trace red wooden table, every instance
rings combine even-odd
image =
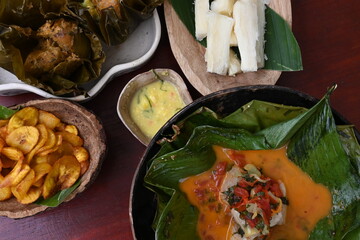
[[[128,210],[131,181],[137,165],[145,149],[143,145],[132,136],[119,119],[116,112],[117,99],[122,89],[129,79],[142,72],[155,68],[171,68],[185,77],[173,56],[170,47],[165,26],[162,6],[159,10],[162,25],[162,36],[159,47],[149,62],[138,70],[118,77],[108,84],[94,99],[81,104],[99,116],[103,123],[107,135],[108,145],[108,154],[103,163],[102,168],[95,182],[85,191],[69,202],[31,217],[15,220],[0,216],[0,239],[35,239],[39,240],[46,239],[125,239],[132,239]],[[344,1],[332,0],[293,0],[292,4],[293,18],[293,31],[300,45],[302,52],[304,70],[300,72],[293,72],[283,73],[278,81],[277,85],[289,87],[320,98],[333,83],[337,83],[338,87],[331,97],[331,106],[360,130],[360,4],[358,0],[348,0]],[[24,94],[19,96],[5,97],[0,97],[0,104],[8,106],[41,97],[33,94]],[[193,99],[199,98],[200,94],[186,81]]]

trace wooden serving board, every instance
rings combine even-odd
[[[256,72],[240,73],[233,77],[231,76],[224,76],[212,73],[208,73],[206,70],[206,63],[204,59],[205,49],[201,44],[194,39],[180,19],[168,0],[164,1],[164,11],[166,24],[172,51],[177,61],[188,80],[203,96],[216,91],[238,86],[257,85],[274,85],[280,76],[281,71],[265,70],[259,70]],[[284,18],[291,26],[292,22],[291,5],[291,0],[271,0],[269,6]]]

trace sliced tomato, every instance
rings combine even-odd
[[[275,196],[279,197],[283,197],[283,194],[280,188],[280,184],[277,182],[272,180],[270,184],[270,190]]]
[[[259,222],[259,218],[253,218],[255,219],[250,218],[247,216],[245,216],[245,219],[248,224],[251,228],[255,228],[258,222]]]
[[[258,199],[257,203],[259,207],[263,210],[264,220],[265,224],[269,225],[270,220],[272,212],[271,213],[271,208],[269,199]]]
[[[235,187],[234,190],[234,194],[237,196],[241,197],[243,199],[247,199],[249,196],[249,194],[247,190],[243,188],[239,187]]]

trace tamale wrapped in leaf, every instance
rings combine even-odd
[[[116,45],[125,41],[141,21],[151,16],[154,9],[164,1],[162,0],[38,0],[6,0],[0,2],[0,67],[12,72],[22,81],[56,95],[70,94],[77,95],[84,93],[78,86],[100,76],[102,63],[106,61],[100,40],[109,45]]]
[[[0,66],[15,74],[21,80],[29,84],[42,89],[56,95],[70,94],[77,95],[83,93],[78,88],[78,84],[90,81],[100,75],[101,66],[105,59],[101,44],[98,38],[93,34],[88,32],[72,19],[66,18],[56,18],[58,19],[48,20],[38,28],[34,30],[28,27],[0,24]]]
[[[44,0],[5,0],[0,2],[0,22],[4,24],[11,25],[15,25],[23,27],[30,27],[34,29],[38,28],[45,23],[45,20],[51,18],[58,17],[62,14],[69,15],[73,17],[78,18],[67,6],[72,5],[66,0],[50,0],[52,1]]]
[[[84,19],[84,23],[94,32],[98,35],[99,38],[109,45],[116,45],[124,42],[127,38],[134,30],[138,26],[140,22],[152,16],[152,13],[155,8],[163,3],[163,0],[149,0],[145,1],[137,0],[84,0],[80,5],[72,8],[76,13]]]

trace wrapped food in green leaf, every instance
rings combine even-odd
[[[79,84],[87,82],[99,76],[101,70],[101,66],[105,59],[101,44],[95,34],[89,32],[72,19],[66,18],[56,18],[58,19],[46,20],[38,29],[33,26],[29,27],[22,27],[21,26],[0,24],[0,66],[15,74],[21,80],[29,84],[42,89],[56,95],[71,94],[77,95],[82,92],[77,88]],[[39,17],[40,20],[44,18]]]
[[[15,25],[23,27],[30,27],[35,30],[45,23],[46,19],[52,18],[61,16],[59,14],[68,15],[77,18],[79,18],[72,12],[68,6],[72,6],[71,5],[68,0],[50,0],[52,1],[44,0],[10,0],[5,1],[0,1],[0,22],[4,24],[11,25]]]
[[[142,20],[149,18],[152,14],[155,8],[163,3],[163,0],[85,0],[81,3],[82,4],[72,8],[76,13],[84,19],[84,23],[104,41],[107,45],[116,45],[125,41]]]
[[[203,221],[204,217],[197,206],[193,205],[188,196],[180,187],[181,183],[191,176],[197,176],[202,173],[209,170],[216,160],[216,156],[213,146],[217,145],[223,148],[239,150],[270,150],[285,146],[288,158],[300,168],[313,181],[326,187],[331,194],[328,214],[317,221],[313,228],[308,228],[307,218],[296,217],[300,224],[295,226],[305,232],[305,237],[297,238],[289,231],[290,237],[280,239],[359,239],[360,227],[360,221],[359,217],[360,205],[359,144],[351,126],[336,126],[330,105],[329,98],[333,88],[316,105],[309,109],[287,106],[254,100],[250,102],[231,114],[222,118],[215,113],[205,108],[201,108],[176,124],[178,127],[175,138],[170,142],[164,141],[159,152],[147,164],[147,172],[144,179],[146,187],[155,192],[157,197],[157,211],[153,226],[156,239],[207,239],[202,236],[197,224]],[[208,188],[199,188],[193,191],[198,194],[200,201],[215,204],[211,211],[218,213],[223,205],[216,205],[218,196],[209,194]],[[208,182],[198,181],[196,186],[211,186]],[[299,181],[299,186],[291,189],[304,189],[303,182]],[[289,209],[297,205],[289,200]],[[264,157],[262,161],[267,162],[270,158]],[[240,161],[244,160],[243,155],[239,157]],[[202,198],[207,195],[215,198]],[[277,239],[274,234],[270,239]],[[305,201],[300,197],[299,202]],[[248,213],[246,207],[244,214]],[[217,180],[222,178],[212,178]]]

